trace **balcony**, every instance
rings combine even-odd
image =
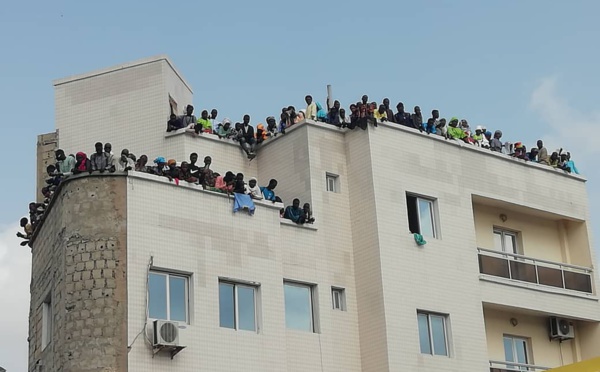
[[[531,371],[535,372],[548,370],[551,368],[539,366],[527,364],[509,362],[501,361],[497,361],[489,360],[490,368],[490,372],[503,372],[526,371]]]
[[[507,279],[513,281],[533,284],[543,288],[555,289],[578,292],[584,294],[592,294],[592,269],[578,266],[527,257],[522,255],[514,254],[481,248],[478,248],[479,263],[480,273],[486,275]]]

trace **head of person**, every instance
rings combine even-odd
[[[56,171],[56,167],[53,165],[48,165],[46,169],[48,175],[54,175],[52,174]]]
[[[230,129],[231,125],[230,121],[226,121],[225,123],[224,121],[223,127],[226,131]]]
[[[385,113],[387,110],[385,106],[386,105],[381,104],[378,109],[378,112],[381,114]]]
[[[339,114],[341,118],[345,118],[346,116],[346,114],[345,109],[341,108],[339,110]]]
[[[250,122],[250,116],[247,114],[243,116],[243,123],[244,125],[248,125]]]
[[[466,128],[469,127],[467,120],[463,119],[461,120],[460,121],[460,125],[462,128]]]
[[[234,127],[236,131],[239,131],[242,127],[244,125],[238,122],[236,122]]]
[[[30,204],[29,202],[29,210],[32,211],[36,211],[34,210],[38,207],[37,206],[35,202],[31,202]]]
[[[396,107],[398,111],[398,112],[403,113],[404,111],[404,104],[401,102],[399,102]]]
[[[350,107],[350,112],[353,113],[357,111],[357,109],[358,109],[356,104],[351,104]]]
[[[218,113],[217,109],[212,109],[210,114],[211,118],[212,119],[216,119],[218,115]]]
[[[175,169],[176,167],[176,160],[174,159],[169,159],[167,162],[168,167],[171,169]]]
[[[235,176],[232,171],[227,171],[224,177],[223,176],[223,181],[227,183],[233,182],[235,178]]]
[[[367,104],[368,102],[368,97],[367,95],[363,95],[361,98],[361,100],[363,104]]]
[[[170,116],[170,121],[175,121],[177,117],[176,116],[173,112]]]
[[[483,129],[482,126],[477,126],[475,132],[477,135],[481,135],[483,133]]]
[[[61,161],[66,159],[66,154],[65,156],[64,150],[60,149],[59,149],[55,151],[55,158],[57,161]]]
[[[103,151],[103,144],[101,142],[97,142],[95,145],[95,148],[96,154],[101,154]]]
[[[308,106],[309,105],[311,104],[313,100],[311,95],[307,95],[305,98],[305,100]]]
[[[443,128],[445,127],[447,122],[445,118],[443,118],[439,120],[437,126],[436,124],[436,128]]]
[[[87,157],[85,153],[81,152],[77,152],[75,157],[77,162],[82,162]]]
[[[538,149],[539,149],[543,148],[543,142],[542,140],[538,140],[537,143],[537,145]]]
[[[539,149],[535,148],[532,148],[530,152],[531,156],[534,157],[539,153]]]
[[[167,165],[167,163],[164,157],[157,157],[154,161],[154,162],[157,166],[160,169],[164,168],[165,165]]]
[[[237,181],[243,181],[244,177],[243,173],[237,173],[236,178]]]
[[[414,113],[417,114],[421,114],[421,110],[419,106],[415,106],[414,109]]]
[[[434,109],[433,111],[432,109],[432,116],[434,119],[438,119],[439,117],[439,111]]]
[[[121,152],[121,160],[125,162],[128,160],[129,156],[129,150],[127,149],[123,149]]]
[[[278,183],[277,180],[273,179],[272,178],[269,182],[268,186],[266,187],[270,190],[271,190],[275,189]]]
[[[308,203],[304,203],[303,208],[304,211],[309,212],[310,210],[310,204]]]
[[[337,110],[339,110],[341,106],[340,102],[337,100],[335,100],[334,103],[333,107]]]
[[[387,108],[385,109],[389,109],[390,103],[389,98],[384,98],[383,101],[383,105]]]
[[[21,227],[25,227],[28,223],[28,219],[24,217],[25,218],[21,218],[20,221],[20,225]]]
[[[204,165],[207,166],[211,165],[212,161],[212,158],[210,156],[206,156],[204,159]]]
[[[556,151],[552,153],[550,159],[553,160],[557,160],[559,158],[558,151],[557,153]]]
[[[458,125],[458,118],[454,117],[452,117],[449,123],[449,126],[453,127],[457,127]]]
[[[499,139],[502,137],[502,132],[500,130],[496,130],[494,133],[494,138]]]
[[[137,158],[133,153],[129,153],[128,157],[133,161],[135,162],[137,159]]]
[[[138,163],[140,163],[142,165],[146,165],[148,161],[148,159],[147,155],[143,154],[145,155],[140,156],[139,160],[138,158]]]
[[[377,110],[378,106],[376,102],[371,102],[369,105],[370,109],[373,111]]]
[[[198,154],[194,152],[190,154],[190,162],[191,164],[195,164],[198,160]]]
[[[562,153],[560,156],[560,160],[564,162],[567,161],[568,161],[568,157],[567,153]]]
[[[249,187],[253,188],[256,187],[257,183],[257,179],[253,177],[251,179],[250,177],[249,183],[248,181]]]
[[[104,151],[107,153],[111,153],[112,149],[112,145],[109,143],[105,143],[104,146]]]
[[[486,131],[485,130],[484,135],[486,138],[486,139],[491,140],[492,136],[492,135],[491,131]]]
[[[193,114],[194,108],[192,105],[187,105],[186,108],[186,113],[189,117],[190,116]]]
[[[567,160],[569,160],[570,162],[571,156],[570,152],[566,152]]]
[[[299,120],[301,120],[305,119],[305,112],[304,110],[300,110],[297,114],[297,118],[298,116]]]
[[[189,170],[189,166],[188,162],[184,161],[183,161],[180,166],[180,168],[183,172],[187,172]]]
[[[208,120],[208,112],[207,110],[203,110],[201,113],[201,118],[206,120],[207,118]]]
[[[292,203],[294,208],[299,208],[300,204],[300,200],[297,198],[296,197],[293,201],[293,203]]]
[[[266,122],[268,127],[271,127],[276,125],[276,121],[274,117],[272,116],[270,116],[266,118]]]

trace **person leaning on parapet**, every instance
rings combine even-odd
[[[217,118],[218,114],[218,110],[216,109],[212,109],[210,113],[210,115],[209,119],[211,123],[211,127],[213,132],[222,124],[218,122]]]
[[[147,173],[149,173],[149,168],[147,165],[148,159],[147,155],[143,154],[145,155],[140,156],[135,165],[135,171]]]
[[[263,199],[263,196],[259,186],[256,178],[252,176],[249,181],[247,186],[246,187],[245,193],[249,195],[252,199],[261,200]]]
[[[260,187],[260,189],[262,193],[265,200],[268,200],[274,202],[282,202],[282,201],[279,197],[275,195],[274,190],[278,184],[277,180],[273,179],[272,178],[269,182],[268,186],[264,187]]]
[[[381,122],[385,122],[388,120],[387,115],[387,111],[385,107],[385,105],[381,104],[377,110],[375,110],[374,114],[374,118],[379,121]]]
[[[205,189],[209,187],[215,187],[215,174],[210,167],[212,163],[212,159],[209,155],[204,158],[204,167],[201,167],[198,172],[199,176],[199,182]]]
[[[490,142],[490,150],[496,152],[502,152],[502,143],[500,140],[502,136],[502,132],[500,130],[496,130],[492,139]]]
[[[452,117],[449,123],[449,125],[447,133],[447,138],[449,139],[453,139],[461,141],[464,141],[467,137],[466,133],[458,126],[459,124],[458,118],[454,117]]]
[[[415,105],[414,109],[414,113],[410,115],[410,119],[412,126],[422,132],[424,123],[420,107]],[[425,128],[428,129],[427,134],[435,134],[435,128],[434,126],[430,132],[429,128]]]
[[[341,127],[342,123],[340,115],[340,102],[337,100],[335,100],[333,106],[328,109],[327,118],[327,123],[337,126],[337,127]]]
[[[175,131],[184,128],[184,126],[181,119],[177,117],[173,112],[170,116],[170,118],[167,123],[167,132]]]
[[[108,170],[112,173],[116,170],[116,163],[117,159],[115,158],[113,153],[112,151],[112,147],[111,143],[105,143],[104,146],[104,151],[108,156],[108,162],[109,166]]]
[[[110,169],[110,165],[109,161],[111,156],[103,150],[103,145],[101,142],[97,142],[95,145],[96,152],[90,156],[91,168],[91,172],[97,171],[102,173]]]
[[[201,113],[201,118],[198,119],[196,124],[194,128],[196,134],[207,133],[211,133],[212,131],[212,124],[208,117],[208,111],[204,109]]]
[[[389,98],[384,98],[382,103],[385,106],[388,122],[395,122],[395,116],[393,112],[390,107],[390,102]]]
[[[278,132],[277,123],[275,117],[271,116],[270,116],[266,118],[267,128],[266,127],[267,135],[268,136],[273,137],[277,136]]]
[[[412,123],[411,116],[409,113],[405,112],[404,104],[401,102],[399,102],[396,107],[397,108],[397,112],[394,116],[394,122],[401,125],[408,127],[413,127]]]
[[[231,126],[231,122],[229,118],[224,118],[222,124],[218,126],[218,127],[215,132],[215,133],[220,139],[225,138],[230,138],[235,135],[235,131]]]
[[[544,146],[542,140],[538,140],[537,142],[537,146],[538,150],[537,159],[538,163],[546,165],[550,165],[550,161],[547,150]]]
[[[76,162],[75,166],[73,170],[73,174],[77,174],[91,171],[91,162],[88,158],[86,154],[82,152],[77,152],[76,155]]]
[[[306,217],[304,213],[304,210],[300,208],[300,200],[295,198],[292,205],[285,208],[284,218],[292,221],[297,224],[304,224],[306,221]]]
[[[187,105],[186,108],[186,113],[180,117],[180,119],[184,128],[193,129],[197,123],[197,119],[194,114],[193,116],[194,107],[191,105]]]
[[[315,222],[315,218],[313,217],[312,210],[309,203],[305,203],[303,206],[303,212],[305,216],[305,220],[307,224],[312,224]]]
[[[129,150],[127,149],[123,149],[120,157],[116,163],[115,166],[117,171],[128,171],[134,169],[135,165],[135,164],[132,159],[129,158]]]
[[[64,150],[59,149],[55,151],[55,155],[57,172],[64,176],[69,176],[72,172],[75,166],[76,160],[72,155],[66,156]]]

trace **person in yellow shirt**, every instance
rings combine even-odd
[[[388,120],[387,115],[387,110],[385,106],[386,105],[381,104],[377,110],[375,110],[374,115],[375,119],[379,121],[384,122]]]
[[[207,133],[212,133],[212,124],[208,117],[208,112],[207,110],[203,110],[201,114],[201,118],[198,119],[195,128],[195,132],[198,134],[202,132]]]
[[[304,98],[307,104],[307,108],[305,114],[305,118],[311,120],[316,120],[317,118],[317,107],[314,101],[313,100],[312,96],[308,95]]]

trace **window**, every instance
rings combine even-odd
[[[239,330],[257,331],[256,300],[257,287],[229,282],[221,281],[219,284],[219,303],[220,325],[221,327]]]
[[[523,338],[504,335],[503,340],[505,356],[505,361],[510,363],[529,364],[528,349],[528,339]],[[509,369],[520,370],[528,370],[528,367],[509,366],[508,365]]]
[[[328,173],[326,173],[326,183],[327,191],[336,193],[339,192],[339,176],[334,174]]]
[[[408,194],[406,195],[409,226],[411,233],[417,233],[427,237],[438,238],[438,233],[436,227],[436,223],[435,200],[423,198]]]
[[[448,350],[446,322],[448,316],[444,315],[424,312],[418,312],[418,323],[420,346],[421,353],[425,354],[449,356]]]
[[[149,317],[153,319],[157,319],[184,322],[188,323],[188,299],[189,295],[188,280],[187,276],[180,275],[162,272],[150,272],[148,280],[148,307]]]
[[[303,330],[301,331],[315,332],[315,320],[313,308],[313,286],[309,285],[289,282],[284,282],[285,311],[286,319],[286,326],[288,329]]]
[[[51,297],[51,293],[48,293],[42,304],[42,351],[50,344],[52,340],[53,326],[53,314]]]
[[[332,287],[332,301],[333,309],[342,311],[346,311],[345,290],[346,289],[340,288]]]
[[[519,254],[517,239],[518,233],[516,232],[504,230],[502,229],[494,228],[494,243],[495,249],[503,252],[515,254]]]

